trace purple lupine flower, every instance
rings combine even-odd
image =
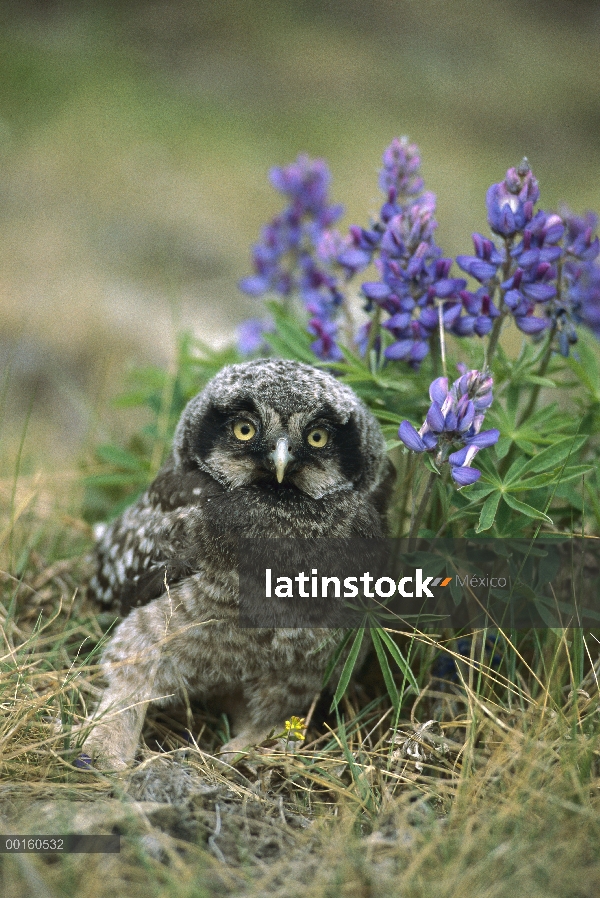
[[[497,287],[501,288],[505,307],[513,317],[518,328],[528,335],[540,334],[550,323],[545,308],[542,318],[535,314],[539,304],[546,303],[556,295],[557,268],[553,264],[561,257],[561,248],[557,246],[564,232],[564,227],[559,215],[539,211],[534,215],[534,206],[539,196],[538,184],[526,160],[517,168],[509,169],[503,181],[490,187],[487,194],[488,221],[493,231],[504,238],[504,257],[492,241],[479,234],[473,234],[475,256],[457,256],[458,265],[483,286],[475,292],[463,291],[461,297],[463,314],[456,317],[451,330],[458,336],[485,335],[491,331],[494,319],[501,314],[493,300]],[[522,239],[514,248],[511,244],[519,233]],[[504,281],[500,284],[499,268],[503,264]]]
[[[251,355],[256,353],[268,351],[270,347],[267,340],[264,335],[275,331],[275,322],[271,319],[250,318],[243,322],[238,329],[238,349],[243,356]]]
[[[415,452],[424,452],[428,449],[422,438],[411,423],[407,420],[404,420],[401,424],[398,433],[399,437],[409,449]]]
[[[580,219],[534,209],[540,189],[525,159],[520,166],[507,171],[504,181],[491,187],[487,195],[488,219],[493,231],[504,239],[503,253],[481,234],[473,235],[475,256],[457,256],[458,265],[483,286],[475,292],[461,291],[462,313],[456,316],[450,329],[460,337],[475,333],[482,336],[491,331],[494,319],[506,311],[513,317],[516,325],[523,333],[536,337],[552,325],[558,332],[559,348],[564,353],[576,339],[573,309],[574,302],[568,296],[583,275],[581,264],[571,265],[569,260],[575,258],[581,263],[600,251],[600,243],[593,237],[594,219],[590,216]],[[494,302],[496,291],[500,291],[500,303]]]
[[[423,180],[419,173],[421,161],[418,147],[414,144],[410,144],[407,137],[393,138],[391,143],[385,150],[382,158],[383,166],[379,176],[379,186],[383,193],[388,194],[390,190],[394,190],[396,197],[404,198],[419,194],[423,188]]]
[[[597,216],[589,211],[583,218],[574,215],[565,210],[565,223],[567,231],[567,241],[566,252],[582,261],[593,261],[600,254],[600,242],[598,237],[594,235],[598,222]]]
[[[565,246],[562,270],[563,279],[560,299],[553,304],[552,319],[557,329],[559,350],[563,356],[568,356],[570,347],[578,341],[575,324],[582,324],[590,329],[595,336],[600,339],[600,267],[595,260],[600,253],[600,242],[594,233],[597,223],[597,217],[591,213],[578,217],[565,208],[561,210],[562,220],[565,231]]]
[[[380,272],[381,281],[363,283],[362,289],[367,301],[367,308],[378,305],[391,316],[382,324],[394,337],[394,342],[386,348],[384,355],[388,360],[403,360],[416,369],[429,351],[429,344],[438,327],[437,303],[443,299],[446,314],[456,301],[459,291],[467,284],[463,279],[449,277],[452,260],[440,258],[441,250],[434,244],[433,235],[437,225],[435,218],[435,196],[425,192],[388,221],[380,243],[380,254],[376,264]]]
[[[375,227],[371,229],[365,229],[354,225],[349,228],[349,233],[342,245],[336,259],[337,263],[345,269],[347,277],[351,277],[368,266],[371,262],[381,240],[382,229]]]
[[[559,327],[561,334],[566,330],[567,347],[577,341],[573,326],[573,320],[588,327],[596,337],[600,340],[600,266],[592,262],[578,264],[572,263],[565,263],[565,278],[568,284],[567,296],[570,302],[569,315],[563,310],[564,319],[562,328]]]
[[[502,262],[502,256],[496,248],[492,241],[476,233],[472,235],[476,256],[460,255],[456,257],[457,265],[484,285],[496,275],[498,268]]]
[[[453,480],[461,487],[475,482],[480,476],[480,471],[471,467],[471,463],[480,450],[494,445],[499,440],[499,431],[495,429],[481,431],[486,409],[491,405],[493,380],[489,374],[475,370],[469,370],[463,365],[459,365],[460,376],[449,390],[447,377],[439,377],[431,383],[429,393],[432,401],[424,423],[418,431],[406,420],[401,423],[398,433],[400,440],[411,450],[417,452],[436,452],[435,458],[436,464],[449,463]]]
[[[342,206],[329,205],[328,192],[330,180],[329,170],[323,160],[311,160],[305,155],[300,155],[295,163],[285,167],[271,169],[270,176],[271,184],[288,199],[288,206],[261,231],[261,240],[252,250],[254,274],[241,280],[240,289],[253,296],[260,296],[269,291],[287,297],[297,292],[311,316],[327,324],[334,316],[336,307],[344,300],[332,271],[329,255],[338,253],[342,240],[330,229],[342,213]],[[243,337],[247,345],[257,338],[255,325],[249,325]]]
[[[547,213],[539,210],[523,231],[522,241],[511,250],[511,256],[516,259],[521,268],[529,268],[540,263],[555,263],[560,257],[562,251],[559,244],[565,232],[565,226],[560,216],[555,213]]]
[[[446,327],[458,336],[470,336],[474,334],[483,337],[491,331],[493,324],[493,320],[499,316],[500,312],[491,298],[489,288],[482,287],[474,293],[466,290],[459,291],[461,303],[449,311],[453,317],[447,320]],[[463,309],[465,314],[460,314]]]
[[[309,321],[308,331],[318,338],[311,345],[311,349],[317,357],[325,361],[338,361],[343,359],[343,355],[336,341],[337,332],[338,328],[336,322],[316,317]]]
[[[300,154],[295,162],[285,167],[275,167],[270,171],[269,178],[275,188],[291,200],[291,208],[297,216],[311,214],[315,221],[323,227],[328,227],[343,215],[343,206],[328,206],[328,190],[331,179],[330,171],[324,160],[318,159],[312,160],[305,154]]]
[[[421,162],[418,147],[409,143],[406,137],[393,139],[384,152],[382,159],[383,165],[379,177],[379,186],[387,198],[380,209],[379,220],[372,223],[370,229],[354,225],[350,227],[348,236],[337,257],[337,261],[345,270],[349,278],[366,268],[373,260],[380,247],[381,241],[390,220],[403,212],[403,204],[408,201],[413,202],[423,190],[423,180],[419,172]]]
[[[539,196],[538,184],[530,169],[527,159],[524,158],[518,167],[509,169],[503,181],[490,187],[487,193],[486,200],[489,225],[494,232],[503,237],[511,237],[524,228],[533,218],[533,208]]]

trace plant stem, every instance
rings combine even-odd
[[[428,479],[417,510],[413,519],[412,520],[409,535],[409,539],[413,539],[417,535],[429,501],[436,475],[430,471]]]
[[[539,366],[537,373],[537,377],[543,377],[547,370],[552,354],[552,345],[557,325],[553,325],[549,334],[545,351]],[[541,388],[541,384],[536,384],[533,388],[528,402],[516,425],[521,426],[534,411]]]
[[[446,348],[445,345],[445,338],[443,316],[443,312],[444,300],[438,300],[438,313],[439,335],[442,369],[442,375],[447,378]]]
[[[381,308],[377,305],[373,316],[369,333],[366,355],[367,361],[371,368],[372,373],[376,373],[376,367],[372,362],[372,352],[375,347],[376,341],[380,333]]]
[[[542,385],[537,384],[533,388],[528,402],[517,422],[517,429],[531,416],[535,408]],[[555,324],[550,331],[547,344],[537,372],[537,377],[543,377],[547,370],[552,354],[552,346],[553,340],[556,330]],[[516,444],[512,443],[509,451],[500,464],[499,474],[504,475],[514,460],[516,453]]]
[[[486,356],[485,367],[489,369],[491,366],[491,362],[497,346],[503,324],[508,312],[504,309],[494,323],[490,336],[486,352]]]
[[[395,523],[391,534],[396,537],[402,537],[404,529],[404,522],[407,515],[407,507],[410,495],[410,485],[413,479],[416,457],[412,452],[402,459],[402,464],[398,471],[398,475],[391,507],[397,512]]]
[[[491,299],[497,288],[500,292],[500,300],[498,304],[498,309],[501,315],[494,322],[486,352],[485,368],[491,368],[491,364],[498,342],[504,321],[507,315],[508,311],[504,303],[504,294],[495,277],[494,280],[496,284]],[[509,276],[512,262],[511,253],[513,242],[513,237],[505,238],[504,244],[505,246],[505,258],[502,264],[502,282],[506,281]]]

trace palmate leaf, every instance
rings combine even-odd
[[[380,422],[384,424],[388,423],[396,426],[397,429],[404,419],[404,416],[387,410],[376,407],[372,409],[374,414]]]
[[[494,448],[495,448],[496,455],[497,459],[501,461],[509,452],[512,444],[512,438],[508,437],[500,437]]]
[[[301,345],[292,340],[278,334],[268,334],[268,341],[269,345],[280,358],[296,360],[310,364],[314,364],[315,358],[309,350],[304,350]]]
[[[367,379],[376,379],[375,375],[373,374],[363,358],[352,352],[347,346],[339,345],[343,356],[343,361],[335,361],[333,364],[334,369],[345,376],[353,375]]]
[[[496,426],[501,432],[501,437],[496,447],[496,454],[499,459],[503,458],[507,453],[513,441],[529,455],[533,455],[536,450],[536,445],[542,445],[554,442],[556,433],[566,436],[569,432],[576,433],[580,418],[570,417],[560,410],[555,402],[537,411],[531,415],[522,424],[517,424],[517,419],[519,415],[518,392],[515,391],[515,403],[506,408],[500,405],[490,408],[486,416],[486,426]]]
[[[408,378],[400,380],[386,378],[379,373],[372,372],[363,359],[353,353],[341,344],[339,347],[344,357],[344,361],[326,362],[326,366],[335,372],[340,374],[343,381],[355,387],[361,396],[367,385],[373,390],[373,396],[381,398],[382,391],[388,390],[395,393],[417,392],[414,383]],[[358,385],[363,385],[363,391],[358,389]]]
[[[486,451],[478,453],[475,466],[482,471],[482,477],[475,485],[475,489],[483,487],[486,485],[491,485],[498,488],[502,485],[502,481],[497,471],[497,465],[494,464],[493,457]]]
[[[471,505],[475,504],[481,499],[486,497],[497,488],[499,484],[486,482],[485,478],[481,478],[479,481],[467,488],[463,488],[460,492],[455,494],[458,497],[462,496],[468,500]]]

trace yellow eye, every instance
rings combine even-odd
[[[256,435],[256,428],[250,421],[244,420],[239,420],[234,424],[233,431],[236,438],[241,441],[249,441]]]
[[[322,448],[327,444],[329,437],[328,432],[323,428],[315,428],[308,433],[307,437],[307,441],[310,446],[314,448]]]

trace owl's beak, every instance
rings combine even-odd
[[[289,450],[288,438],[282,437],[277,440],[276,446],[272,453],[268,456],[274,461],[275,470],[278,483],[282,483],[286,467],[293,457]]]

